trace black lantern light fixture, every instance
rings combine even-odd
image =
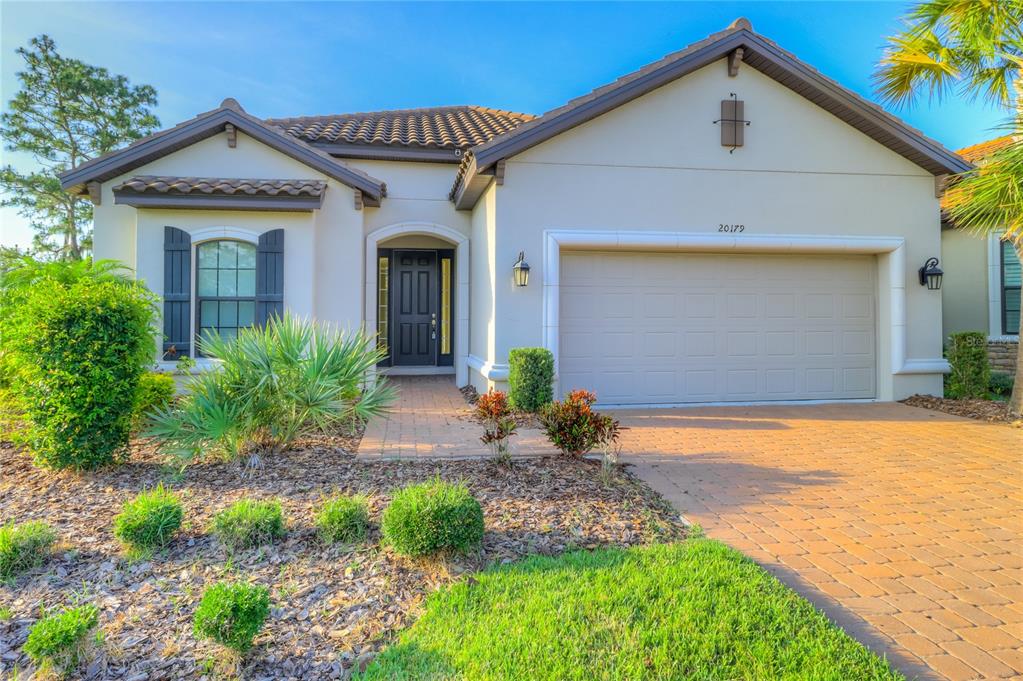
[[[528,285],[529,274],[530,268],[529,264],[524,261],[524,252],[520,251],[517,262],[513,265],[513,271],[515,284],[520,287],[524,287]]]
[[[925,262],[924,266],[919,269],[919,280],[921,286],[925,286],[930,290],[940,290],[943,274],[942,270],[938,265],[940,261],[936,258],[932,257]]]

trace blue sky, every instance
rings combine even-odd
[[[44,31],[56,40],[59,51],[156,87],[161,97],[157,113],[166,127],[216,106],[226,96],[236,97],[249,112],[263,117],[316,114],[451,104],[475,104],[539,114],[727,26],[738,15],[748,16],[754,29],[855,91],[872,98],[870,77],[887,37],[898,29],[905,2],[747,2],[625,3],[370,3],[168,2],[102,3],[0,2],[0,94],[5,107],[17,87],[15,73],[22,65],[13,50]],[[940,103],[921,102],[896,114],[953,149],[991,137],[1001,113],[983,104],[950,98]],[[0,244],[26,244],[31,236],[25,221],[8,208],[0,209]],[[31,160],[5,151],[3,160],[24,167]]]

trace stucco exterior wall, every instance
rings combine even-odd
[[[941,295],[943,302],[943,337],[947,339],[950,333],[965,331],[982,331],[988,334],[989,327],[988,262],[988,250],[987,237],[956,229],[942,230],[941,239],[941,266],[944,272]]]
[[[770,235],[888,236],[905,238],[907,325],[906,357],[941,358],[941,296],[916,284],[916,269],[926,258],[940,254],[939,212],[932,175],[753,69],[743,66],[737,78],[729,78],[723,59],[508,160],[503,186],[497,188],[496,217],[496,342],[492,361],[501,365],[512,347],[543,344],[543,232],[550,229],[635,230],[717,234],[720,224],[744,224],[736,245],[741,250],[743,236]],[[745,101],[745,116],[753,122],[746,132],[746,144],[732,153],[720,144],[720,131],[711,123],[720,116],[720,103],[732,91]],[[940,392],[941,375],[893,376],[887,372],[888,394],[898,399],[913,391]],[[522,249],[533,268],[530,286],[517,288],[500,276]],[[887,357],[891,339],[879,332],[878,358]]]
[[[498,323],[495,317],[496,268],[495,264],[497,188],[493,183],[482,195],[471,214],[470,275],[472,286],[470,297],[470,381],[478,391],[485,392],[494,385],[483,374],[485,363],[492,363],[496,352],[496,334]]]

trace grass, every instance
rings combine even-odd
[[[9,523],[0,527],[0,581],[10,581],[19,573],[39,566],[46,560],[57,538],[55,531],[45,523],[34,521],[20,524]]]
[[[325,501],[315,519],[318,532],[324,542],[356,543],[365,539],[369,524],[368,504],[364,497],[354,497],[338,495]]]
[[[231,550],[271,544],[285,536],[285,526],[282,507],[279,501],[275,500],[262,501],[250,499],[242,499],[214,516],[211,530]]]
[[[114,518],[114,535],[128,546],[137,551],[143,552],[161,547],[167,544],[180,527],[183,519],[183,508],[179,499],[161,484],[153,490],[141,493],[133,499],[124,504],[122,512]]]
[[[741,554],[709,539],[691,539],[686,542],[625,550],[617,549],[570,553],[557,558],[537,557],[491,569],[431,596],[421,619],[409,629],[366,670],[361,679],[705,679],[805,679],[832,680],[902,679],[886,663],[848,636],[806,602]]]

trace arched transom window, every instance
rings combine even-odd
[[[239,328],[253,325],[255,321],[256,271],[256,245],[230,240],[204,242],[197,246],[197,271],[196,294],[198,305],[197,329],[201,338],[209,332],[216,331],[226,340],[235,337]]]

